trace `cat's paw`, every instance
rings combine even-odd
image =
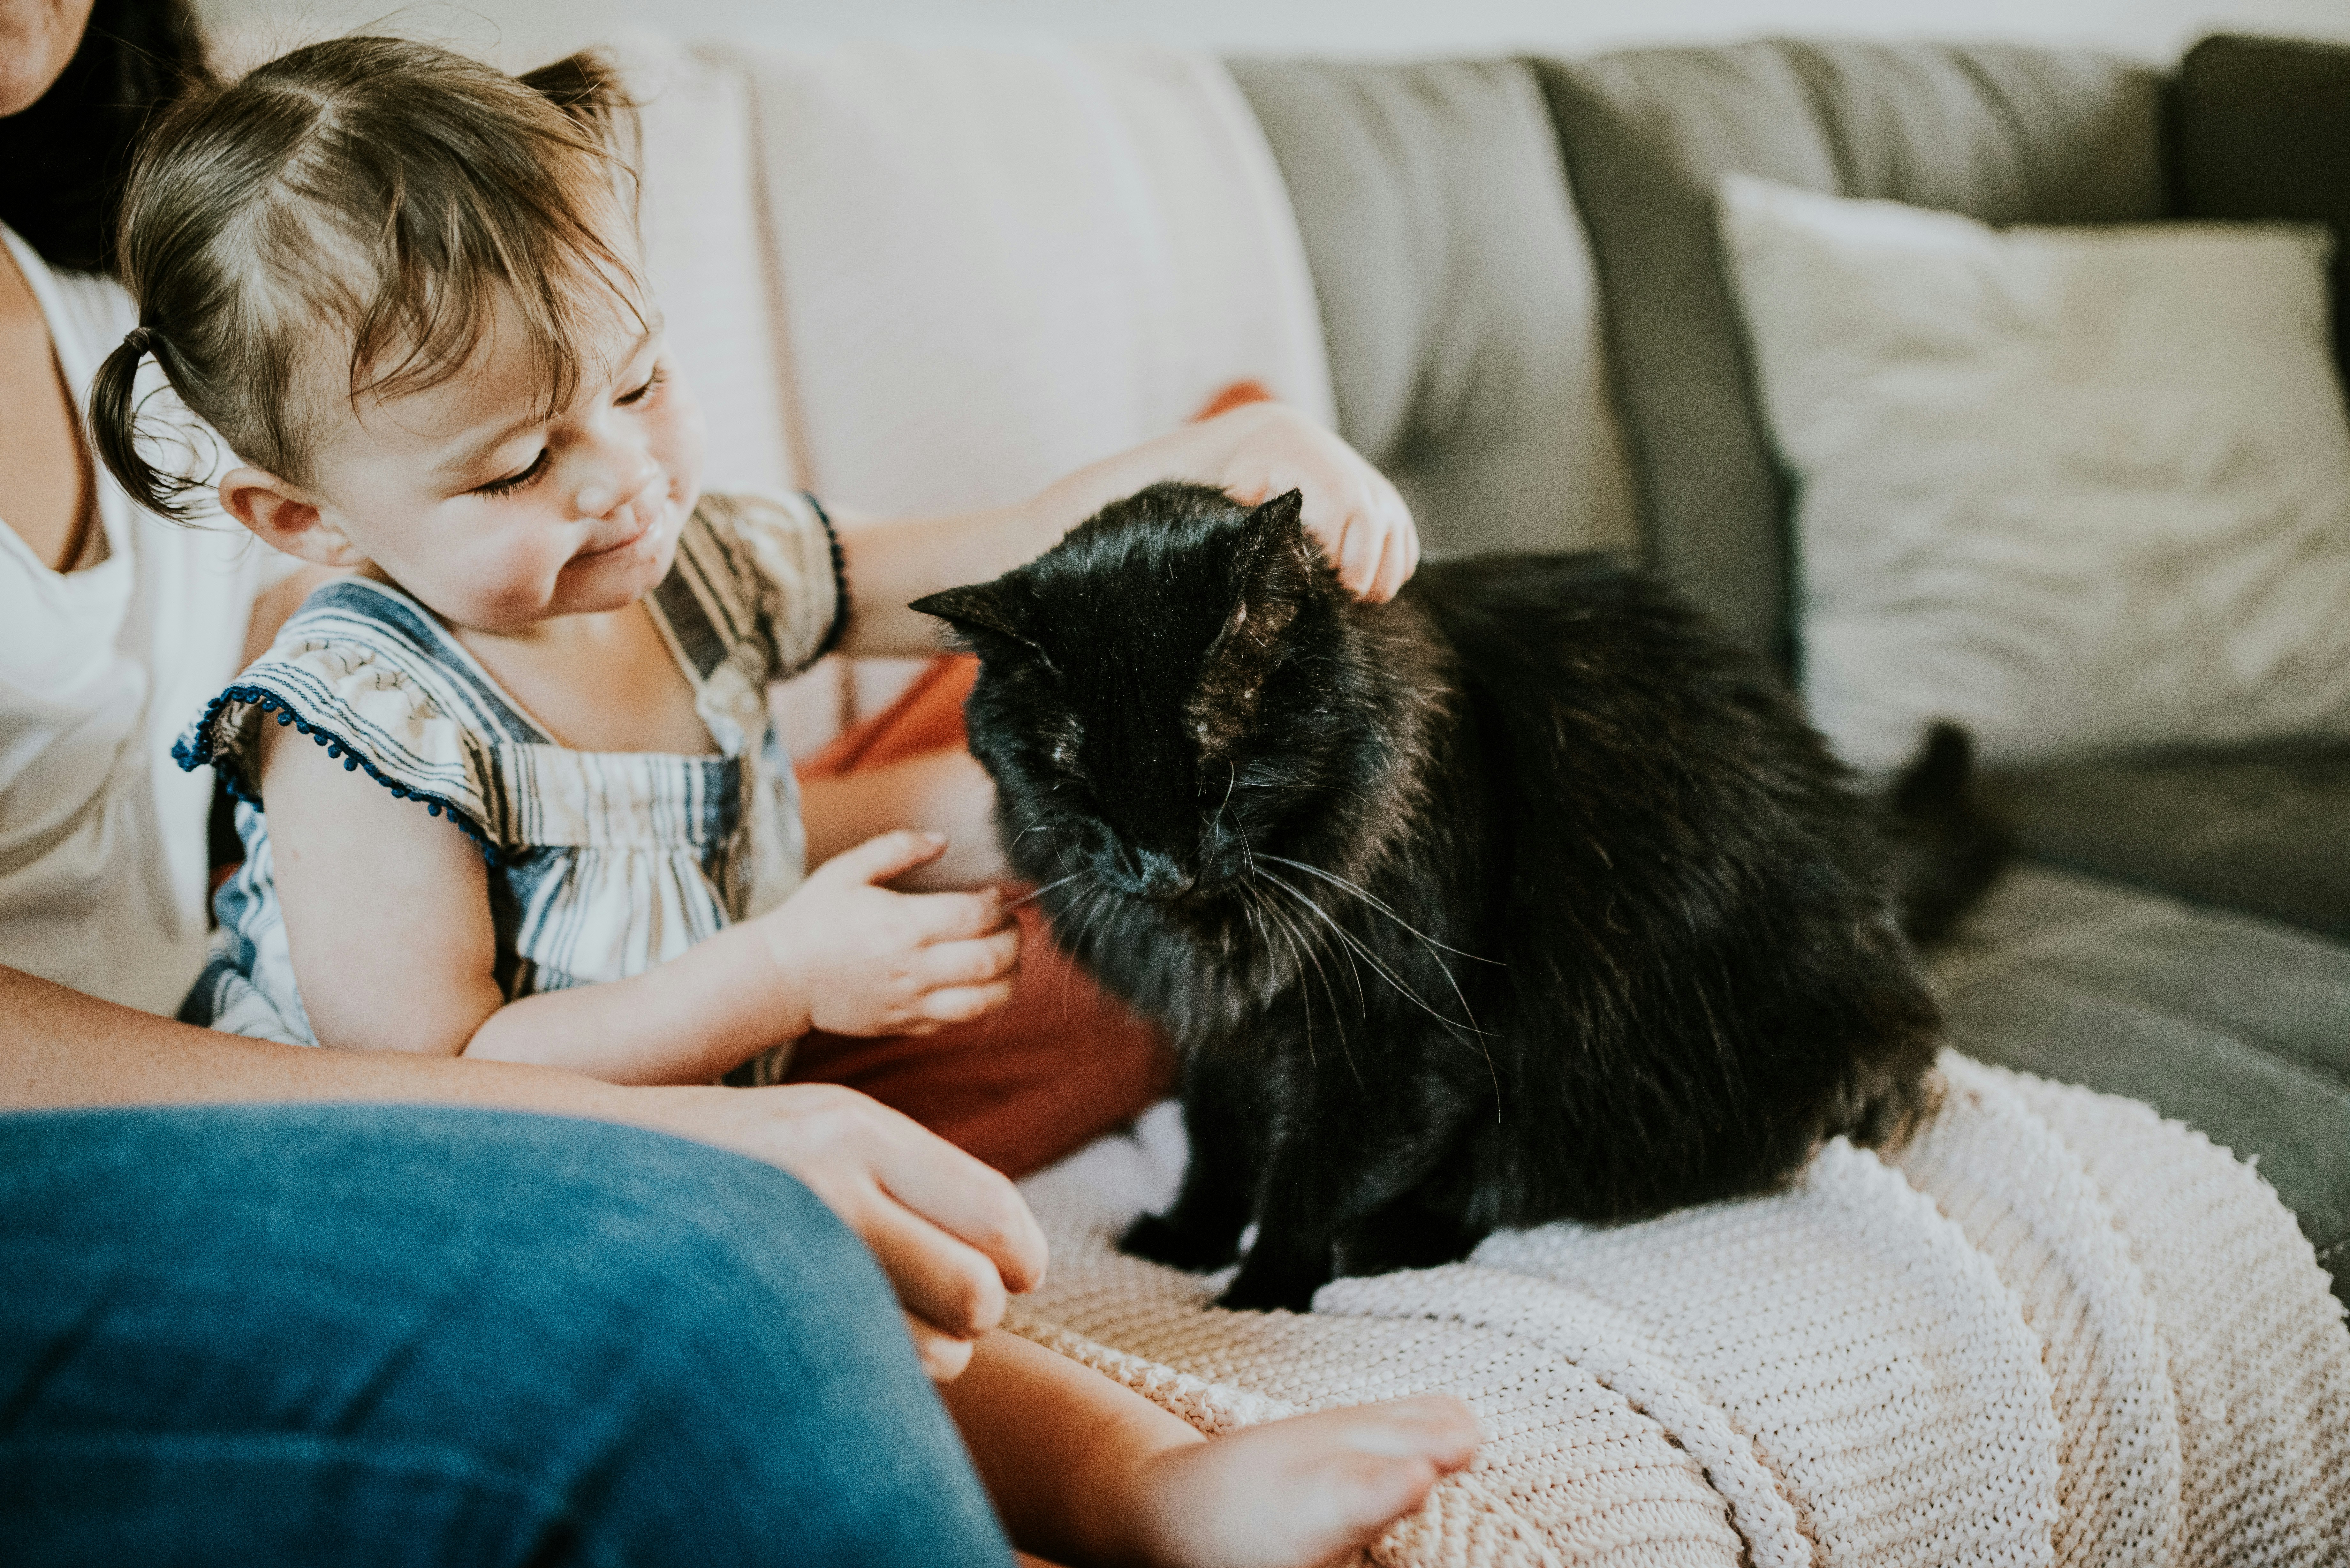
[[[1237,1238],[1222,1238],[1197,1227],[1183,1227],[1166,1216],[1145,1214],[1133,1220],[1120,1236],[1117,1245],[1128,1254],[1191,1272],[1210,1272],[1231,1262],[1237,1254]]]
[[[1329,1276],[1258,1266],[1258,1252],[1253,1251],[1234,1280],[1214,1304],[1226,1310],[1243,1311],[1285,1310],[1301,1314],[1310,1311],[1314,1294]]]

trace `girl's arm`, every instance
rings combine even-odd
[[[261,764],[275,877],[297,982],[316,1038],[329,1047],[495,1059],[559,1067],[619,1084],[707,1084],[755,1054],[819,1025],[852,1033],[920,1033],[991,1010],[1007,997],[1018,940],[994,892],[909,896],[871,886],[936,858],[944,843],[920,833],[890,834],[835,858],[776,911],[720,932],[670,961],[627,980],[505,1001],[494,973],[497,949],[484,864],[474,844],[451,825],[350,774],[307,739],[265,725]]]
[[[1075,472],[1024,503],[981,513],[926,518],[845,522],[840,536],[853,601],[841,650],[852,654],[930,654],[938,651],[936,623],[905,607],[910,600],[944,588],[990,579],[1037,556],[1104,505],[1160,480],[1180,479],[1218,485],[1250,505],[1295,487],[1304,493],[1304,521],[1349,589],[1378,603],[1392,597],[1419,564],[1419,545],[1409,510],[1388,480],[1336,436],[1285,404],[1262,402],[1243,406]]]

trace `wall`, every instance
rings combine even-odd
[[[318,30],[369,26],[442,38],[518,67],[626,26],[653,25],[683,37],[733,36],[792,45],[861,38],[1001,44],[1044,37],[1148,40],[1228,52],[1359,57],[1587,52],[1637,43],[1725,41],[1764,35],[1875,37],[1997,38],[2095,47],[2168,61],[2202,33],[2222,29],[2350,39],[2350,0],[1643,0],[1638,4],[1561,0],[481,0],[463,5],[439,0],[396,6],[349,0],[196,0],[204,17],[219,28],[261,27],[264,39],[289,42]]]

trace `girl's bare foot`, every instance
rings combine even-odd
[[[1164,1450],[1147,1462],[1137,1487],[1149,1562],[1211,1568],[1310,1568],[1372,1542],[1388,1523],[1417,1508],[1440,1476],[1467,1465],[1480,1440],[1475,1418],[1466,1405],[1451,1396],[1434,1396],[1315,1413]]]

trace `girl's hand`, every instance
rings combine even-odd
[[[1303,493],[1305,524],[1348,590],[1375,604],[1389,600],[1416,569],[1421,550],[1410,511],[1388,478],[1340,438],[1288,405],[1270,401],[1246,404],[1200,424],[1201,433],[1228,441],[1219,470],[1208,479],[1250,506],[1295,488]]]
[[[789,991],[805,1007],[806,1026],[851,1035],[931,1033],[943,1025],[983,1016],[1009,1002],[1020,937],[995,891],[910,895],[875,886],[934,861],[946,850],[947,839],[938,833],[901,830],[879,836],[822,864],[784,905],[754,921]]]

